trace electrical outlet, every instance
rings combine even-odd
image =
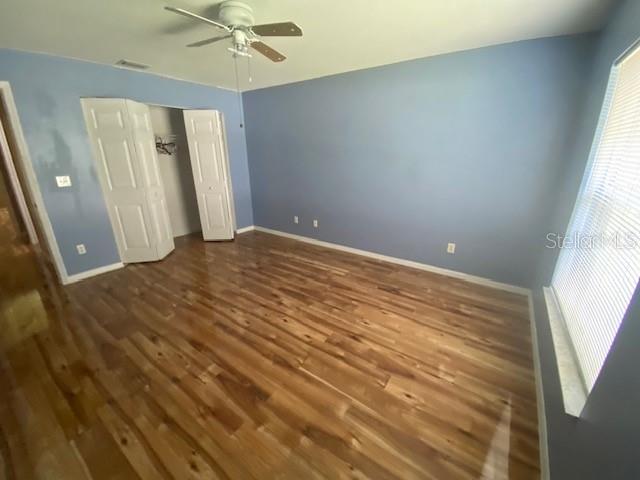
[[[84,244],[77,244],[76,247],[77,252],[79,255],[83,255],[86,254],[86,248]]]
[[[456,243],[448,243],[447,248],[447,253],[451,254],[455,254]]]
[[[294,224],[299,224],[299,218],[297,215],[293,217],[293,220]]]
[[[318,221],[319,220],[315,219],[313,221],[313,226],[314,228],[318,228]]]
[[[72,186],[71,180],[69,176],[56,176],[56,183],[59,188],[63,188]]]

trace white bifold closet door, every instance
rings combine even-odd
[[[203,235],[204,240],[226,240],[233,239],[235,227],[235,216],[231,186],[226,138],[223,120],[221,113],[214,110],[185,110],[184,115],[187,138]]]
[[[162,182],[159,172],[155,141],[148,106],[125,99],[89,98],[82,100],[84,115],[96,162],[98,176],[103,190],[121,259],[125,263],[142,262],[160,260],[175,248]]]

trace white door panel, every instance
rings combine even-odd
[[[205,217],[207,221],[207,230],[222,229],[226,227],[226,220],[228,208],[224,199],[224,195],[220,192],[213,193],[203,193],[203,202],[205,207],[206,213]]]
[[[235,227],[235,216],[233,206],[226,143],[222,118],[220,112],[213,110],[184,110],[184,116],[189,150],[204,240],[227,240],[233,238]]]
[[[158,258],[163,258],[175,248],[173,237],[169,221],[168,211],[158,165],[158,161],[154,135],[148,106],[130,100],[126,100],[128,110],[131,121],[136,151],[143,169],[150,219],[156,244]]]
[[[100,158],[103,164],[109,188],[112,190],[120,188],[136,188],[136,183],[131,159],[130,146],[126,140],[120,140],[116,139],[111,141],[107,138],[104,142],[101,138],[98,138],[98,145],[100,153]]]
[[[173,249],[173,238],[170,231],[162,187],[159,176],[147,106],[122,99],[83,99],[82,103],[90,138],[96,159],[97,172],[104,194],[122,262],[129,263],[159,260]]]
[[[140,205],[118,205],[114,207],[118,226],[120,230],[126,249],[132,249],[148,248],[151,246],[148,233],[145,224],[143,211]]]

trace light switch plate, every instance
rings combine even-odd
[[[56,182],[58,187],[61,188],[69,187],[72,185],[71,181],[70,176],[56,176]]]

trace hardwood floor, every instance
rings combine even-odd
[[[204,243],[194,236],[178,240],[176,251],[162,262],[136,265],[63,288],[42,274],[30,253],[4,252],[0,316],[0,478],[187,479],[355,478],[388,479],[539,478],[536,407],[527,300],[522,296],[252,231],[228,243]]]

